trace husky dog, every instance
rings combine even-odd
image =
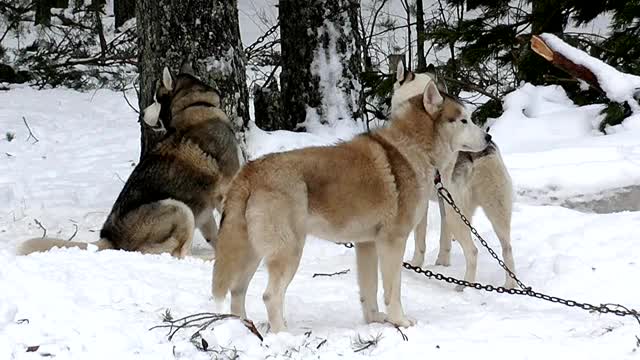
[[[491,142],[486,149],[480,152],[463,151],[452,153],[452,158],[439,169],[443,183],[451,193],[457,205],[465,216],[470,219],[478,207],[482,208],[490,221],[502,246],[502,256],[508,268],[515,273],[515,268],[511,245],[511,237],[510,233],[513,199],[512,182],[496,144]],[[449,207],[444,205],[435,191],[431,199],[439,200],[440,212],[442,216],[441,223],[440,248],[436,262],[437,265],[449,266],[452,235],[462,247],[466,262],[465,280],[472,282],[476,280],[477,264],[477,249],[471,237],[470,231],[455,212]],[[431,81],[436,81],[440,89],[445,89],[444,84],[440,83],[434,73],[420,74],[405,71],[401,62],[396,73],[397,77],[392,98],[392,111],[400,107],[421,91],[419,89]],[[427,212],[414,231],[415,250],[411,264],[420,267],[424,262],[427,220]],[[506,274],[505,287],[515,287],[515,280]],[[459,286],[455,288],[460,291],[463,287]]]
[[[213,208],[221,209],[222,197],[226,187],[239,168],[238,145],[228,119],[220,108],[219,94],[212,88],[190,74],[182,72],[175,76],[165,67],[162,82],[158,84],[154,103],[144,110],[144,121],[152,126],[161,121],[167,127],[167,133],[160,142],[141,159],[124,186],[102,228],[99,241],[91,243],[101,249],[119,249],[149,253],[160,253],[167,252],[178,258],[190,254],[194,229],[198,228],[209,243],[215,242],[217,234],[217,227],[213,215]],[[47,250],[53,247],[74,247],[87,248],[87,243],[50,239],[33,239],[24,243],[19,251],[22,254]]]
[[[429,186],[435,169],[443,166],[441,159],[451,158],[450,152],[459,150],[482,151],[491,140],[488,134],[468,120],[464,107],[452,98],[441,95],[434,82],[429,82],[421,94],[410,99],[394,113],[389,126],[333,146],[312,147],[268,155],[245,165],[234,178],[226,195],[219,237],[215,247],[216,257],[212,280],[212,293],[218,305],[231,291],[231,313],[246,318],[245,305],[246,289],[260,261],[264,258],[269,275],[268,286],[263,296],[271,329],[275,332],[286,330],[283,309],[285,291],[297,270],[307,234],[335,241],[353,241],[355,246],[363,316],[368,323],[387,321],[399,326],[407,327],[415,323],[405,316],[401,302],[401,267],[407,237],[424,214],[433,186]],[[377,302],[378,262],[381,268],[387,314],[379,312]]]

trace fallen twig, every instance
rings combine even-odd
[[[380,333],[374,337],[369,338],[367,339],[363,339],[359,333],[356,339],[352,341],[352,347],[354,348],[354,352],[360,352],[370,348],[376,346],[382,338],[382,334]]]
[[[316,349],[318,349],[323,346],[323,345],[327,343],[327,339],[323,339],[316,347]]]
[[[345,269],[347,270],[344,270],[332,273],[314,273],[312,277],[312,278],[321,277],[330,277],[339,275],[343,275],[349,273],[350,269]]]
[[[75,228],[75,230],[71,237],[68,239],[67,240],[67,241],[71,241],[77,234],[78,230],[78,226],[75,224],[73,224]]]
[[[38,219],[34,219],[34,221],[43,231],[42,239],[43,238],[45,238],[47,233],[47,230],[43,225]]]
[[[131,109],[138,114],[140,114],[140,111],[132,105],[128,99],[127,95],[126,94],[126,90],[124,89],[122,90],[123,96],[126,102]]]
[[[32,138],[36,141],[32,143],[34,144],[40,141],[39,140],[33,133],[25,117],[23,116],[22,118],[24,123],[27,128],[29,132],[29,136],[27,139],[27,141]]]
[[[402,338],[404,341],[408,341],[408,339],[407,335],[403,332],[399,326],[395,326],[396,330],[401,334]]]
[[[199,313],[187,316],[174,320],[169,311],[167,311],[163,317],[163,324],[155,326],[148,330],[152,330],[162,328],[168,328],[169,330],[167,334],[168,340],[172,340],[176,333],[182,329],[191,328],[198,328],[192,335],[191,338],[193,340],[200,336],[200,332],[207,328],[214,323],[220,321],[227,319],[239,319],[236,315],[228,314],[208,313],[210,312]],[[250,320],[242,320],[242,323],[254,334],[262,341],[264,339]]]
[[[126,183],[124,179],[117,173],[115,173],[116,176],[123,184]]]

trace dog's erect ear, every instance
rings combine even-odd
[[[446,83],[438,73],[437,69],[433,63],[431,63],[427,66],[426,71],[435,82],[439,90],[443,92],[448,93],[448,89]]]
[[[188,74],[194,76],[195,76],[195,73],[189,60],[185,60],[181,66],[180,71],[180,73],[184,74]]]
[[[143,110],[143,121],[148,125],[153,127],[157,125],[159,119],[161,108],[161,106],[159,102],[154,101],[154,103]]]
[[[405,76],[405,72],[404,65],[402,61],[399,61],[397,66],[396,73],[396,78],[397,82],[401,82],[404,80]]]
[[[163,86],[169,90],[173,90],[174,83],[172,74],[168,67],[164,67],[162,80],[163,82]]]
[[[439,91],[435,82],[431,80],[426,86],[424,90],[423,97],[423,102],[425,109],[429,114],[433,116],[437,112],[439,108],[442,104],[444,100]]]

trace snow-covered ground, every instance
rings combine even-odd
[[[138,158],[139,134],[135,116],[119,93],[103,90],[83,94],[62,89],[38,91],[26,87],[0,92],[0,326],[0,359],[33,359],[49,356],[61,359],[210,359],[217,354],[200,352],[189,342],[190,330],[180,331],[172,341],[166,339],[166,329],[148,330],[159,323],[168,308],[175,318],[215,309],[209,294],[212,262],[111,251],[95,253],[73,249],[16,257],[14,247],[26,238],[43,235],[36,218],[51,236],[70,238],[78,228],[75,240],[95,240],[105,216]],[[405,331],[406,342],[394,327],[362,324],[353,251],[318,239],[309,239],[300,268],[288,291],[285,310],[291,333],[272,335],[265,330],[266,314],[261,296],[266,284],[265,272],[260,268],[249,289],[248,312],[266,338],[263,344],[234,319],[221,324],[205,335],[211,349],[237,349],[242,358],[372,358],[391,359],[418,358],[465,358],[528,359],[551,358],[612,359],[638,358],[640,327],[633,319],[594,314],[535,300],[468,290],[458,294],[452,287],[405,271],[403,275],[403,303],[408,314],[419,322]],[[558,89],[525,87],[506,99],[507,112],[491,127],[520,194],[536,193],[537,199],[524,195],[518,197],[513,219],[513,244],[518,272],[523,281],[539,291],[590,303],[615,302],[640,309],[637,281],[640,276],[640,252],[637,236],[640,212],[602,214],[584,213],[556,206],[539,206],[538,199],[567,198],[640,183],[640,129],[629,120],[615,134],[604,136],[591,131],[598,108],[575,108]],[[253,128],[248,137],[248,152],[254,157],[273,151],[334,142],[339,134],[294,134],[286,132],[267,133]],[[458,246],[454,244],[451,268],[433,267],[437,251],[438,211],[431,209],[427,267],[461,278],[465,261]],[[480,249],[478,281],[500,285],[504,275],[484,250]],[[500,248],[485,217],[480,213],[474,221],[491,245]],[[381,335],[377,345],[358,352],[357,339],[369,340]],[[313,278],[313,273],[330,273],[350,268],[346,275]],[[198,233],[195,252],[210,252]],[[39,141],[30,140],[23,116]],[[4,136],[8,132],[16,135],[10,143]],[[408,243],[407,258],[414,244]]]

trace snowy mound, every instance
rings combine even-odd
[[[490,131],[501,150],[506,164],[513,179],[516,190],[523,200],[535,203],[568,205],[573,202],[600,200],[617,194],[640,183],[640,126],[634,126],[633,117],[629,118],[610,135],[605,135],[595,129],[600,121],[602,105],[576,106],[567,96],[563,89],[557,86],[536,86],[525,84],[504,98],[504,114],[493,121]],[[634,205],[626,208],[638,208]]]
[[[566,146],[567,142],[594,136],[594,126],[601,117],[599,113],[605,107],[601,105],[593,105],[580,107],[572,103],[561,86],[534,86],[527,83],[517,90],[507,95],[503,100],[504,113],[492,125],[490,131],[503,152],[508,153],[544,150]]]

